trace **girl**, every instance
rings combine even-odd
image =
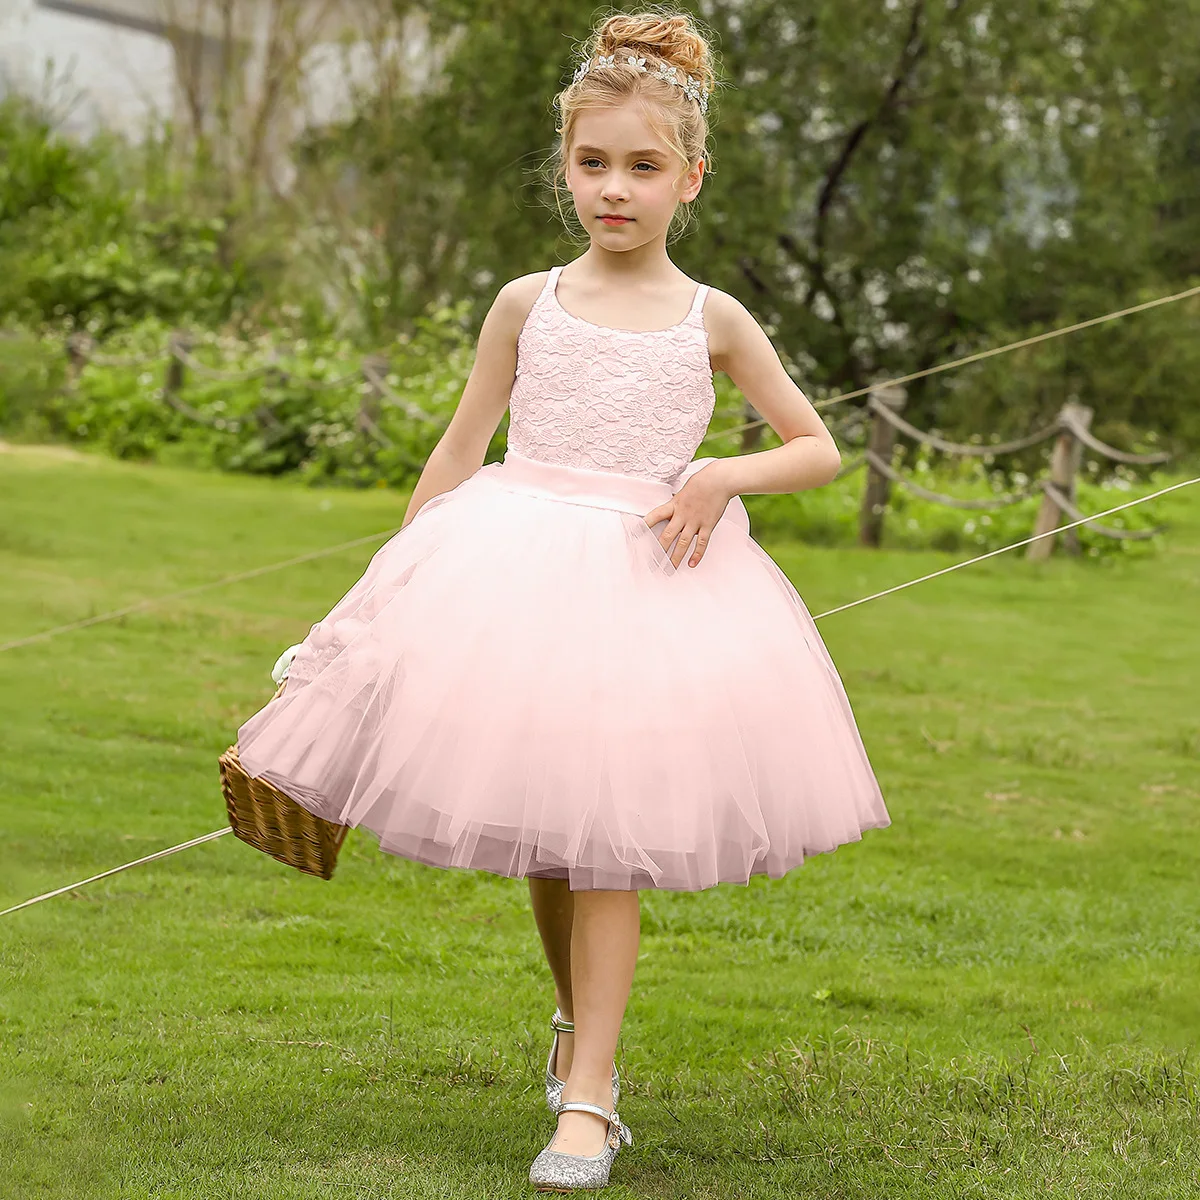
[[[501,288],[479,334],[477,357],[454,416],[418,481],[403,526],[296,651],[285,689],[238,730],[240,761],[318,815],[375,832],[383,850],[438,867],[473,868],[527,880],[558,1000],[545,1091],[558,1127],[529,1172],[541,1190],[604,1186],[617,1151],[632,1138],[615,1110],[620,1088],[613,1061],[639,948],[639,888],[702,889],[763,874],[778,878],[812,853],[828,851],[890,821],[840,680],[806,607],[778,566],[752,538],[740,493],[794,492],[831,482],[841,463],[835,441],[781,364],[765,334],[737,299],[684,276],[667,256],[667,235],[680,207],[697,199],[706,167],[707,103],[713,79],[708,46],[688,15],[611,15],[594,30],[585,59],[562,94],[558,167],[591,244],[574,262],[513,280]],[[691,461],[712,416],[714,368],[725,371],[783,439],[778,449]],[[506,406],[512,414],[504,461],[480,465]]]

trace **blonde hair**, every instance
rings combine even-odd
[[[709,121],[697,102],[684,93],[683,88],[651,75],[658,67],[676,67],[681,76],[691,76],[708,95],[709,109],[717,83],[710,41],[692,16],[672,9],[649,9],[631,13],[616,13],[601,19],[580,53],[586,61],[593,62],[597,56],[615,56],[615,67],[589,71],[569,84],[553,98],[562,120],[555,130],[560,137],[553,156],[554,171],[551,182],[559,215],[570,229],[562,208],[562,190],[577,117],[583,110],[615,107],[631,99],[639,102],[649,125],[674,153],[681,166],[675,182],[698,160],[704,159],[706,172],[712,169],[708,147]],[[679,205],[672,220],[673,239],[686,229],[693,204]],[[645,73],[625,63],[628,55],[645,59]]]

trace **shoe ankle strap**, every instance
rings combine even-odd
[[[570,1111],[582,1111],[589,1112],[602,1117],[608,1121],[610,1132],[615,1131],[626,1144],[632,1144],[631,1132],[621,1121],[615,1108],[610,1111],[600,1106],[582,1102],[571,1101],[562,1103],[558,1109],[558,1113]]]
[[[610,1111],[600,1106],[583,1102],[563,1102],[559,1107],[559,1112],[576,1111],[589,1112],[605,1118],[611,1125],[620,1125],[620,1118],[615,1110]]]
[[[574,1032],[575,1028],[574,1023],[565,1019],[557,1007],[551,1019],[551,1025],[556,1031],[563,1032]]]

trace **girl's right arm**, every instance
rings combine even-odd
[[[406,526],[428,500],[456,487],[481,468],[488,447],[508,404],[516,373],[516,344],[520,330],[545,279],[545,272],[520,277],[506,283],[498,292],[480,329],[475,360],[454,414],[429,457],[413,491],[401,528]]]

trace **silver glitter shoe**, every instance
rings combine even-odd
[[[565,1020],[557,1006],[550,1022],[555,1032],[547,1063],[545,1085],[546,1102],[551,1111],[557,1112],[565,1082],[554,1075],[554,1069],[557,1065],[557,1055],[560,1031],[574,1033],[574,1023]],[[620,1088],[617,1069],[614,1063],[612,1077],[612,1107],[616,1108],[619,1100]]]
[[[580,1102],[571,1101],[559,1104],[558,1113],[570,1111],[586,1111],[605,1118],[608,1123],[608,1137],[599,1154],[588,1156],[574,1155],[552,1150],[548,1145],[537,1155],[530,1168],[529,1178],[539,1192],[567,1192],[573,1189],[599,1189],[607,1184],[612,1163],[623,1142],[632,1145],[632,1133],[621,1121],[616,1110],[608,1111],[599,1106]]]

